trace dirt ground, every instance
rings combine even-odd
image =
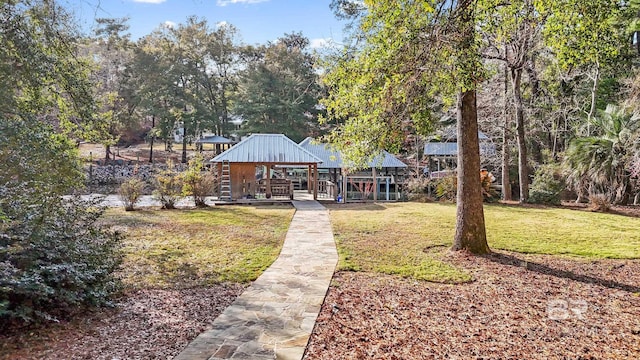
[[[414,281],[386,275],[347,272],[337,273],[323,306],[307,349],[305,359],[595,359],[640,359],[640,260],[607,260],[589,261],[551,256],[533,256],[504,252],[497,252],[490,256],[480,257],[453,253],[449,261],[471,271],[475,279],[472,283],[453,285]]]
[[[142,163],[148,163],[150,152],[150,146],[146,142],[126,147],[114,147],[110,150],[116,155],[115,160],[132,161],[138,161]],[[153,159],[154,163],[166,163],[167,159],[171,159],[176,163],[181,162],[182,150],[182,144],[174,144],[172,151],[166,151],[163,143],[155,143],[153,151]],[[81,143],[79,146],[79,153],[81,157],[87,161],[99,161],[105,159],[105,149],[102,145],[90,143]],[[215,154],[211,145],[205,145],[202,153],[205,158],[213,158]],[[195,151],[193,146],[187,146],[187,154],[188,158],[192,157]]]

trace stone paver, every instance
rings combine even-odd
[[[209,330],[201,334],[174,359],[180,360],[255,359],[301,359],[330,283],[338,258],[328,212],[322,205],[315,201],[292,201],[297,210],[292,220],[280,255],[277,260],[216,319]]]

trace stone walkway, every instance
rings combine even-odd
[[[216,359],[301,359],[330,283],[338,258],[328,212],[318,201],[292,201],[297,210],[290,225],[281,253],[276,261],[216,319],[209,330],[201,334],[184,349],[175,359],[179,360]]]

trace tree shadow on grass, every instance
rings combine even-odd
[[[484,255],[483,257],[490,261],[505,265],[523,268],[536,273],[572,280],[588,284],[592,284],[633,293],[640,293],[640,287],[621,283],[615,281],[603,279],[587,275],[580,274],[570,271],[553,268],[549,266],[519,258],[512,255],[494,252],[488,255]]]

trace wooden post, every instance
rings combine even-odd
[[[313,175],[314,179],[314,183],[313,188],[314,186],[313,196],[314,200],[317,200],[318,190],[318,167],[317,163],[313,165],[314,173]]]
[[[271,166],[269,163],[266,167],[266,171],[265,190],[265,197],[268,199],[270,199],[272,195],[271,192],[271,184],[270,180],[271,176]]]
[[[347,172],[341,169],[342,179],[343,184],[342,189],[342,195],[343,203],[345,203],[346,205],[347,199],[347,184],[348,186],[347,179]]]
[[[310,164],[308,165],[307,180],[307,188],[308,194],[311,194],[312,175],[312,165]]]
[[[372,169],[373,181],[374,191],[373,192],[374,202],[378,200],[378,191],[377,176],[376,168],[374,167]]]

